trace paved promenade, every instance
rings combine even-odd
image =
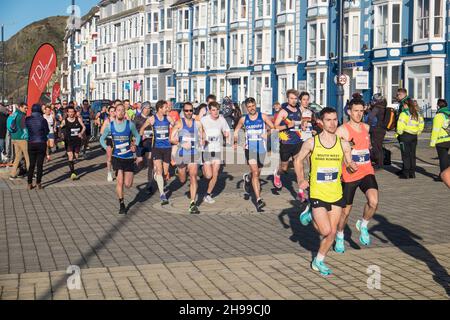
[[[438,173],[435,150],[427,147],[427,139],[419,142],[417,179],[402,181],[393,174],[401,158],[396,144],[387,145],[393,152],[393,166],[376,174],[381,190],[378,214],[368,227],[374,242],[369,248],[359,246],[355,224],[362,212],[364,197],[358,192],[346,236],[347,252],[341,255],[332,252],[326,262],[335,271],[333,276],[325,278],[311,271],[308,265],[320,239],[311,226],[302,227],[298,218],[302,207],[293,198],[295,184],[288,183],[294,176],[285,177],[286,188],[277,193],[270,179],[263,177],[263,196],[268,205],[263,213],[257,213],[252,202],[244,199],[240,188],[245,165],[228,165],[223,169],[217,189],[216,205],[202,203],[199,208],[202,214],[194,216],[188,214],[188,185],[182,186],[174,178],[169,185],[171,205],[161,208],[158,195],[148,195],[145,191],[146,172],[142,171],[136,177],[134,187],[127,191],[125,200],[129,210],[127,216],[119,216],[114,183],[107,183],[103,152],[95,145],[88,158],[76,164],[81,179],[77,181],[69,180],[68,168],[60,152],[45,167],[44,190],[26,191],[26,180],[9,181],[6,174],[0,174],[0,299],[424,299],[448,299],[450,295],[450,192],[442,183],[434,181]],[[71,275],[66,273],[68,266],[80,267],[80,289],[68,289],[67,280]],[[201,181],[200,192],[205,192],[206,185]],[[375,288],[369,283],[380,283]]]

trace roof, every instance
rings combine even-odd
[[[171,6],[174,7],[178,6],[188,3],[193,2],[193,0],[178,0]]]

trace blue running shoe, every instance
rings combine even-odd
[[[344,237],[339,237],[337,234],[336,236],[334,250],[337,253],[344,253],[345,251],[344,241]]]
[[[327,276],[332,274],[332,273],[331,269],[327,267],[323,261],[319,262],[318,262],[315,257],[314,259],[311,263],[311,268],[316,271],[320,272],[321,275]]]
[[[312,220],[312,213],[310,205],[308,204],[305,209],[300,215],[300,221],[303,226],[307,226]]]
[[[363,227],[361,226],[362,222],[361,220],[357,220],[356,225],[357,230],[361,233],[360,234],[359,240],[363,246],[369,246],[371,243],[370,235],[369,234],[368,229],[367,227]]]

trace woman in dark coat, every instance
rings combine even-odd
[[[28,133],[28,150],[30,161],[30,165],[28,173],[28,190],[33,189],[33,178],[36,165],[37,167],[37,172],[36,185],[38,189],[42,189],[41,181],[43,173],[43,164],[46,156],[47,142],[49,131],[47,120],[43,117],[41,104],[36,104],[32,106],[32,114],[26,118],[25,122]]]

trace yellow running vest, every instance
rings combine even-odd
[[[337,136],[335,146],[329,149],[324,147],[321,143],[318,134],[314,138],[314,147],[311,156],[310,190],[310,198],[317,199],[329,203],[333,203],[341,199],[343,196],[341,181],[342,165],[344,154],[340,140]]]

